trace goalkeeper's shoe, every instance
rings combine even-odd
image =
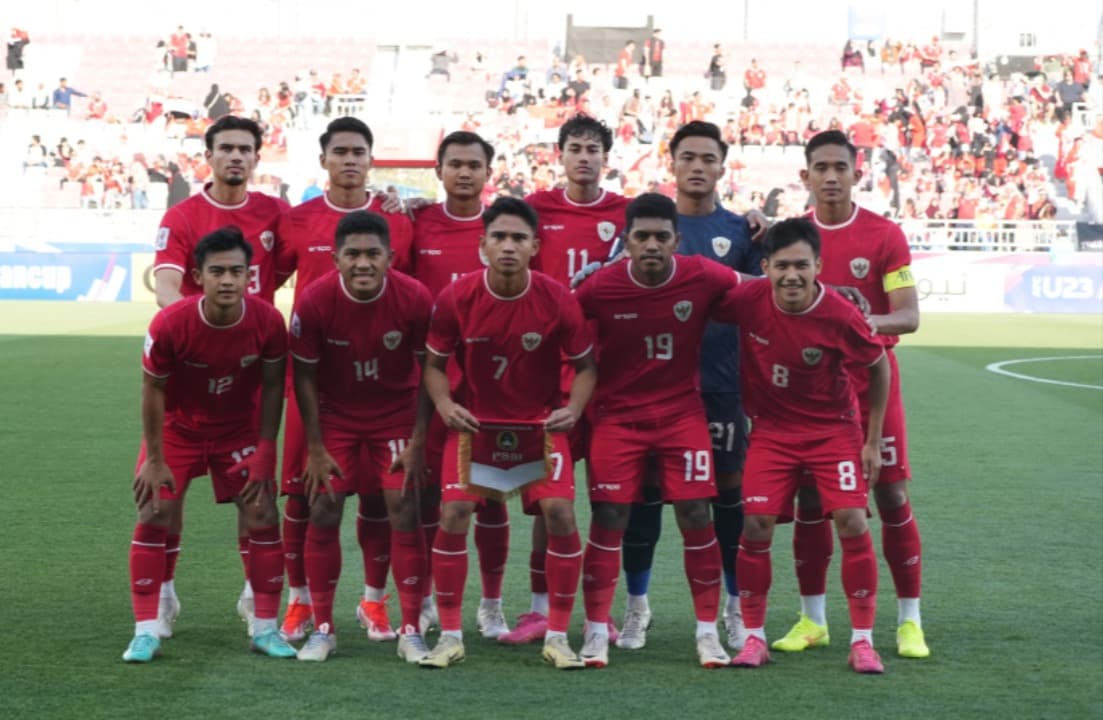
[[[855,672],[866,674],[883,674],[884,668],[880,656],[867,640],[860,640],[851,645],[849,654],[848,663]]]
[[[924,634],[920,625],[911,620],[907,620],[897,628],[897,640],[898,656],[912,658],[925,658],[930,655],[930,651],[925,641]]]
[[[135,636],[122,656],[123,661],[130,663],[146,663],[150,662],[161,654],[161,641],[155,634],[143,633]]]
[[[776,650],[787,652],[799,652],[811,647],[825,647],[829,645],[829,636],[827,624],[821,625],[815,623],[806,615],[802,613],[798,621],[785,636],[772,643],[771,647]]]
[[[159,598],[156,635],[162,639],[172,638],[173,633],[173,626],[179,615],[180,611],[180,602],[176,595],[167,596],[163,596]]]
[[[301,602],[296,599],[291,602],[287,608],[282,626],[280,631],[285,640],[292,642],[302,640],[313,626],[313,610],[311,604]]]
[[[275,658],[289,658],[296,657],[297,651],[282,638],[278,630],[274,628],[255,634],[249,643],[252,651]]]

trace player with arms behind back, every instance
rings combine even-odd
[[[292,657],[296,652],[279,636],[276,621],[283,581],[283,563],[273,485],[275,474],[275,441],[281,416],[287,337],[283,319],[272,305],[246,295],[252,250],[237,228],[227,227],[205,236],[196,244],[192,279],[203,293],[178,302],[156,314],[147,335],[143,360],[142,411],[143,439],[134,484],[138,516],[130,551],[131,594],[136,624],[135,636],[122,658],[129,662],[148,662],[160,653],[158,597],[166,565],[166,538],[172,518],[181,516],[184,496],[192,478],[210,474],[217,503],[234,502],[249,536],[248,577],[255,594],[255,614],[251,645],[254,650],[273,657]]]
[[[717,317],[740,325],[741,368],[746,406],[752,428],[742,487],[745,521],[737,558],[741,605],[748,636],[733,665],[758,668],[769,660],[765,634],[766,599],[771,581],[770,547],[777,516],[790,513],[793,498],[804,472],[810,474],[819,492],[824,515],[832,517],[843,547],[842,582],[848,599],[853,630],[849,662],[858,673],[884,672],[871,640],[876,606],[877,564],[867,523],[868,486],[876,482],[880,463],[880,440],[891,371],[883,347],[860,312],[839,294],[815,280],[821,266],[818,235],[812,222],[802,218],[782,221],[770,229],[763,244],[763,266],[769,282],[748,283],[730,292]],[[869,424],[863,441],[858,405],[848,367],[868,367]]]
[[[921,583],[921,539],[909,500],[907,481],[911,475],[907,450],[905,413],[896,358],[892,350],[901,334],[915,332],[919,323],[919,307],[907,241],[898,225],[856,205],[851,199],[851,190],[862,174],[855,168],[856,149],[840,131],[826,131],[813,137],[805,148],[806,166],[800,176],[812,193],[816,204],[810,215],[822,238],[823,282],[840,286],[855,286],[871,303],[871,319],[887,352],[893,375],[882,440],[883,468],[873,494],[882,521],[882,550],[894,580],[898,602],[897,651],[902,657],[921,658],[930,654],[922,629],[919,606]],[[773,644],[774,649],[797,651],[829,642],[824,607],[827,570],[832,551],[832,537],[813,489],[799,491],[797,521],[793,538],[801,600],[801,617],[790,633]],[[854,378],[860,398],[870,378],[859,369]],[[868,406],[862,402],[863,419],[868,417]]]

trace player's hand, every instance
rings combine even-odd
[[[434,203],[427,198],[419,197],[405,199],[404,204],[406,214],[412,219],[417,211]]]
[[[603,263],[595,261],[585,265],[571,277],[570,288],[575,289],[591,275],[603,267]]]
[[[868,487],[872,488],[877,482],[883,461],[881,451],[879,444],[871,445],[867,444],[863,446],[861,453],[863,473],[867,481]]]
[[[577,424],[579,418],[577,414],[567,407],[554,409],[545,421],[545,429],[549,432],[567,433]]]
[[[867,318],[871,312],[871,307],[868,301],[865,297],[856,287],[850,286],[834,286],[835,290],[859,309]]]
[[[400,195],[394,192],[385,192],[383,195],[383,201],[381,208],[383,212],[392,214],[405,212],[406,208],[405,204]]]
[[[450,402],[447,406],[437,409],[446,427],[457,431],[474,433],[479,431],[479,422],[467,409],[456,403]]]
[[[241,493],[242,500],[247,503],[255,503],[259,505],[266,492],[272,490],[271,485],[275,478],[276,456],[276,445],[274,441],[262,439],[258,442],[254,451],[228,469],[227,473],[231,475],[237,473],[246,474],[246,484]]]
[[[745,217],[751,229],[751,238],[752,242],[759,242],[764,236],[770,225],[769,220],[759,209],[755,208],[747,211]]]
[[[309,505],[313,505],[323,491],[329,495],[330,499],[334,500],[336,496],[332,485],[331,476],[344,477],[342,470],[333,457],[322,447],[320,451],[309,451],[303,478],[305,492]]]
[[[147,458],[139,468],[132,486],[136,507],[141,508],[147,503],[151,502],[155,514],[159,511],[160,503],[160,490],[162,486],[167,486],[171,491],[176,492],[175,481],[171,471],[163,461],[155,461]]]
[[[404,470],[404,479],[402,490],[402,496],[412,496],[424,481],[428,471],[425,460],[424,443],[416,443],[411,441],[392,463],[389,470],[392,473]]]

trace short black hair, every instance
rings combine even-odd
[[[492,145],[477,134],[469,131],[454,131],[446,136],[441,142],[438,148],[437,155],[437,166],[443,165],[443,159],[448,146],[455,144],[463,146],[476,145],[480,145],[485,153],[488,166],[494,158],[494,149]]]
[[[207,151],[213,151],[215,138],[218,133],[229,130],[244,130],[250,132],[255,139],[254,151],[259,151],[263,141],[263,133],[259,125],[251,119],[232,115],[225,115],[220,118],[205,131],[204,139]]]
[[[611,130],[603,121],[582,113],[574,115],[560,127],[557,142],[559,150],[563,150],[570,136],[589,138],[593,138],[601,142],[604,152],[610,152],[613,142],[613,134]]]
[[[347,132],[359,134],[365,139],[369,147],[369,152],[374,146],[373,135],[368,125],[356,117],[339,117],[328,124],[324,133],[320,135],[319,140],[323,154],[335,134],[341,132]]]
[[[344,215],[337,225],[334,240],[335,250],[340,251],[349,236],[357,234],[368,234],[378,236],[385,248],[390,248],[390,231],[389,226],[385,219],[380,215],[371,211],[357,210]]]
[[[240,249],[244,252],[247,266],[251,261],[253,254],[253,247],[246,241],[242,232],[237,226],[229,225],[218,229],[204,236],[198,241],[193,254],[196,267],[202,272],[206,259],[210,254]]]
[[[852,163],[855,163],[857,158],[857,149],[849,140],[843,132],[839,130],[826,130],[815,135],[808,141],[804,151],[806,163],[810,165],[813,152],[818,148],[829,145],[834,145],[845,147],[848,151]]]
[[[666,196],[659,193],[643,193],[632,200],[626,208],[626,216],[625,233],[630,232],[635,220],[639,218],[653,218],[670,220],[676,233],[678,224],[676,206],[673,200]]]
[[[762,242],[763,253],[767,257],[780,250],[800,242],[805,242],[810,245],[816,258],[820,258],[821,244],[820,234],[815,224],[808,217],[797,217],[780,221],[771,226]]]
[[[482,218],[484,229],[488,228],[492,222],[502,215],[511,215],[521,218],[532,230],[535,237],[538,224],[538,217],[536,212],[529,204],[522,200],[511,196],[504,196],[496,199],[491,206],[484,211]]]
[[[721,160],[725,160],[728,149],[728,145],[723,140],[720,128],[713,123],[704,121],[692,121],[679,127],[670,140],[670,151],[672,158],[675,154],[678,146],[687,137],[702,137],[714,140],[719,145]]]

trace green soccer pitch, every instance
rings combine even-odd
[[[646,650],[612,652],[607,670],[561,673],[541,664],[538,647],[501,647],[480,638],[473,624],[478,595],[478,565],[472,556],[465,611],[468,660],[458,667],[431,673],[398,661],[392,644],[368,643],[352,618],[362,579],[354,526],[346,520],[343,536],[345,569],[338,597],[339,654],[321,665],[252,656],[234,606],[243,581],[231,509],[213,506],[209,485],[199,480],[191,491],[177,584],[183,611],[162,658],[147,666],[128,666],[119,659],[132,633],[127,581],[127,550],[134,519],[130,486],[138,443],[141,336],[153,306],[7,302],[0,306],[0,450],[5,519],[0,525],[0,604],[9,632],[0,682],[0,716],[7,718],[233,717],[588,718],[800,717],[819,718],[1082,718],[1103,716],[1103,443],[1103,321],[1100,317],[926,315],[920,332],[900,346],[913,468],[913,502],[924,540],[924,626],[933,655],[927,660],[903,660],[894,655],[895,605],[891,578],[882,561],[876,643],[886,662],[885,676],[859,676],[846,669],[847,613],[839,582],[839,551],[832,565],[828,610],[835,643],[798,655],[774,654],[774,664],[760,670],[704,670],[696,667],[691,606],[681,566],[681,539],[668,512],[652,583],[653,625]],[[772,640],[786,631],[798,608],[787,529],[780,530],[774,546],[774,581],[767,631]],[[507,618],[528,610],[528,521],[513,502],[513,535],[505,594]],[[581,593],[570,637],[580,646]],[[586,502],[577,502],[583,534],[588,526]],[[996,363],[1019,378],[986,370]],[[618,621],[623,607],[623,588],[614,608]]]

